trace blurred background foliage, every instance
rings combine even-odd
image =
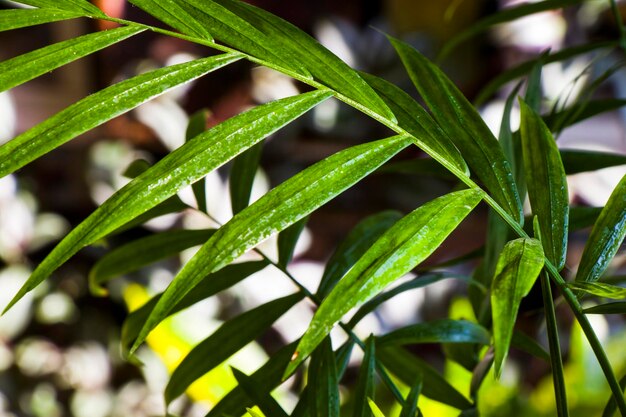
[[[107,250],[159,230],[214,227],[232,217],[226,167],[205,180],[210,219],[193,210],[163,216],[81,252],[0,320],[0,416],[86,417],[163,415],[162,394],[167,375],[193,346],[229,318],[292,291],[292,287],[276,269],[268,267],[230,289],[166,320],[150,337],[139,354],[143,367],[123,362],[119,352],[120,327],[125,316],[167,285],[193,249],[112,282],[109,298],[92,297],[85,282],[91,267]],[[300,86],[276,72],[243,62],[164,95],[66,145],[0,181],[0,305],[5,305],[55,241],[129,180],[121,174],[138,157],[153,162],[183,143],[190,114],[208,108],[207,127],[218,123],[254,105],[294,94]],[[520,2],[508,0],[381,0],[303,1],[256,0],[251,2],[304,28],[353,67],[382,76],[412,92],[411,85],[390,45],[377,29],[403,38],[433,58],[448,40],[487,15]],[[0,141],[5,141],[96,89],[147,70],[211,53],[208,49],[146,32],[0,95]],[[575,44],[619,37],[606,0],[590,0],[580,5],[542,13],[495,27],[458,47],[440,63],[471,100],[496,75],[549,49],[554,52]],[[428,171],[418,175],[374,175],[312,214],[288,270],[312,290],[319,281],[325,261],[353,226],[369,214],[392,207],[405,212],[449,190],[455,184]],[[266,142],[252,195],[254,199],[304,167],[347,146],[381,136],[384,128],[352,109],[329,100]],[[229,365],[250,374],[281,346],[301,335],[312,315],[312,306],[302,302],[279,320],[270,332],[195,383],[171,408],[176,415],[201,416],[236,384]],[[500,382],[488,375],[478,394],[482,416],[554,416],[554,397],[548,363],[514,349]],[[544,66],[542,85],[545,111],[570,104],[591,91],[594,98],[624,97],[626,88],[623,53],[598,51]],[[412,321],[449,317],[472,319],[472,311],[463,288],[456,280],[444,280],[437,284],[401,294],[368,316],[354,329],[360,337],[388,331]],[[557,310],[566,362],[565,370],[572,416],[598,416],[606,401],[607,386],[593,355],[566,307]],[[626,155],[625,110],[603,113],[559,134],[559,147],[610,151]],[[111,24],[73,20],[0,33],[1,61],[45,45],[96,30],[109,28]],[[569,176],[571,200],[579,205],[600,206],[626,171],[623,166]],[[623,316],[590,316],[619,375],[626,373],[626,336]],[[478,211],[434,256],[441,261],[480,249],[487,213]],[[458,390],[469,395],[472,373],[446,358],[438,345],[422,345],[411,350],[440,370]],[[517,328],[547,344],[540,311],[541,297],[536,294],[524,302]],[[111,16],[155,23],[150,17],[121,0],[93,1]],[[510,84],[480,107],[483,117],[497,133]],[[425,416],[455,416],[457,411],[422,396],[420,407]],[[287,408],[295,406],[298,381],[290,381],[275,394]],[[387,415],[396,415],[390,395],[381,384],[376,402]],[[353,385],[358,377],[359,353],[355,352],[342,384]],[[588,229],[572,235],[570,253],[578,259]],[[470,263],[449,268],[463,278],[474,266]],[[269,240],[261,249],[275,259],[276,240]],[[623,273],[624,255],[616,259],[614,274]],[[193,205],[191,190],[184,191],[179,198]],[[347,395],[341,399],[347,413],[352,405]],[[605,78],[594,90],[588,87],[601,77]],[[7,1],[0,1],[0,7],[14,7]],[[617,2],[622,12],[626,11],[626,2]],[[422,157],[416,148],[410,157]],[[343,336],[332,334],[338,344]]]

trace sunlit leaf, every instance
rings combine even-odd
[[[311,417],[339,417],[339,384],[335,359],[335,355],[332,349],[330,337],[327,337],[324,342],[320,344],[318,348],[311,357],[311,361],[308,371],[308,378],[307,382],[309,403],[309,413]]]
[[[442,71],[411,46],[399,40],[389,38],[396,49],[413,82],[430,109],[434,118],[460,151],[468,165],[485,185],[495,200],[517,221],[522,221],[521,204],[508,162],[496,139],[476,110]]]
[[[238,60],[240,56],[229,54],[214,56],[164,68],[140,75],[111,86],[85,98],[13,139],[0,147],[0,178],[11,173],[37,158],[81,134],[115,117],[128,111],[153,98],[179,85],[183,84]]]
[[[260,106],[234,117],[193,139],[171,153],[113,195],[67,236],[57,246],[37,268],[9,305],[9,307],[41,282],[63,263],[83,247],[96,241],[168,198],[184,187],[203,177],[243,151],[295,119],[317,104],[329,97],[329,93],[317,91],[280,100]],[[198,271],[198,281],[204,279],[212,270]],[[168,306],[171,308],[179,301],[181,297]]]
[[[342,241],[326,263],[326,267],[322,276],[317,293],[318,297],[323,298],[327,296],[330,291],[342,277],[379,237],[403,216],[397,211],[388,210],[371,216],[363,220],[353,228],[344,241]]]
[[[20,3],[43,9],[53,9],[62,10],[80,13],[84,13],[91,16],[103,16],[102,11],[88,1],[86,0],[16,0]]]
[[[266,415],[274,417],[287,417],[287,414],[271,395],[267,389],[268,387],[264,381],[260,382],[255,381],[253,378],[233,367],[232,369],[233,374],[239,385],[243,390],[253,401],[256,406]]]
[[[315,348],[334,326],[350,309],[368,301],[390,284],[408,272],[434,252],[445,239],[473,209],[481,201],[481,193],[475,190],[465,190],[445,195],[432,201],[417,209],[397,222],[379,238],[338,283],[318,309],[299,345],[294,359],[287,370],[286,375],[292,373],[297,367]]]
[[[0,32],[5,31],[42,24],[65,20],[76,18],[84,16],[84,13],[80,12],[71,12],[54,9],[12,9],[8,10],[0,10]]]
[[[242,211],[222,227],[218,231],[187,264],[170,285],[146,324],[135,345],[135,349],[153,328],[165,317],[169,309],[208,274],[218,270],[272,235],[283,230],[304,217],[369,174],[401,150],[410,144],[410,140],[402,135],[356,146],[337,153],[299,173],[265,195],[252,205]]]
[[[579,291],[595,296],[613,299],[622,299],[626,298],[626,288],[600,282],[571,282],[567,284],[572,290]]]
[[[367,398],[367,402],[364,402],[364,406],[368,408],[369,414],[369,415],[373,415],[375,417],[386,417],[375,403],[371,398]]]
[[[620,247],[626,234],[626,176],[624,176],[614,190],[604,208],[595,223],[590,236],[586,243],[577,272],[576,281],[581,282],[587,282],[596,281],[604,272]]]
[[[419,323],[406,326],[388,333],[382,336],[377,337],[377,345],[382,347],[388,345],[400,345],[426,343],[476,343],[484,345],[489,345],[491,336],[487,330],[478,324],[465,320],[442,319],[429,322]]]
[[[178,366],[172,375],[165,389],[165,399],[168,404],[184,392],[187,387],[197,379],[220,364],[249,343],[259,337],[281,316],[294,305],[303,298],[303,294],[297,293],[292,295],[275,300],[242,314],[226,322],[210,336],[194,347]]]
[[[377,350],[377,356],[385,367],[403,382],[410,386],[420,379],[423,381],[422,394],[427,397],[462,410],[472,406],[471,402],[468,400],[445,380],[438,372],[427,363],[421,359],[414,356],[402,348],[393,346],[383,347]]]
[[[564,266],[568,240],[569,206],[567,182],[565,173],[554,138],[539,115],[530,108],[524,101],[520,100],[521,112],[521,133],[526,181],[533,214],[537,216],[541,230],[542,243],[546,257],[560,270]]]
[[[211,237],[216,230],[174,230],[164,232],[136,240],[121,246],[110,252],[96,263],[89,273],[89,284],[92,294],[101,295],[106,295],[107,291],[101,286],[107,281],[120,275],[137,270],[152,263],[175,255],[186,249],[203,244]]]
[[[521,238],[510,242],[504,247],[497,264],[495,276],[492,283],[492,291],[491,295],[496,376],[500,375],[504,361],[507,356],[521,299],[528,294],[544,265],[544,255],[540,242],[535,239]]]
[[[296,342],[286,346],[271,356],[269,360],[260,368],[249,377],[250,381],[257,385],[263,386],[265,390],[271,390],[277,387],[281,380],[282,373],[295,349]],[[219,417],[231,415],[240,415],[244,413],[247,407],[252,407],[256,402],[251,398],[241,386],[237,386],[227,394],[214,406],[210,410],[206,417]]]
[[[239,263],[230,265],[208,276],[197,286],[184,297],[170,312],[170,315],[182,310],[200,301],[210,297],[234,285],[253,274],[260,271],[268,265],[268,261],[256,261],[252,262]],[[148,317],[161,296],[161,294],[157,294],[142,306],[138,309],[130,313],[124,322],[122,329],[122,339],[121,343],[124,354],[127,355],[131,346]]]
[[[214,40],[205,26],[184,10],[180,5],[181,1],[175,0],[129,0],[129,2],[139,7],[153,16],[162,21],[184,34],[197,37],[211,41]]]
[[[128,26],[106,31],[102,31],[78,37],[51,45],[13,58],[0,63],[0,92],[7,90],[78,59],[128,38],[145,30],[141,28]]]
[[[370,417],[372,414],[367,405],[367,399],[374,398],[375,392],[375,382],[376,362],[374,338],[372,336],[367,340],[363,359],[360,367],[358,380],[355,388],[354,401],[354,408],[353,417]]]

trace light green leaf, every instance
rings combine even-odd
[[[184,34],[195,37],[211,41],[214,40],[205,26],[185,10],[181,5],[181,1],[175,0],[129,0],[129,2],[137,6],[158,19]]]
[[[369,417],[372,415],[370,410],[367,406],[367,399],[374,398],[375,392],[375,382],[376,362],[374,338],[370,337],[367,341],[365,347],[364,356],[360,368],[356,387],[354,393],[354,408],[353,417]]]
[[[424,382],[422,391],[423,395],[432,399],[462,410],[472,407],[472,404],[460,393],[453,387],[432,367],[427,363],[419,358],[412,355],[403,348],[392,346],[377,348],[377,357],[385,367],[403,382],[410,386],[420,379]]]
[[[184,297],[169,313],[174,314],[200,301],[210,297],[234,285],[253,274],[260,271],[269,264],[267,261],[255,261],[229,265],[221,270],[209,275],[197,286]],[[130,313],[124,322],[122,329],[121,345],[124,356],[128,355],[129,350],[151,312],[162,295],[162,293],[156,295],[138,309]],[[281,375],[284,370],[284,366],[281,370]]]
[[[110,198],[60,242],[57,246],[37,268],[7,308],[40,283],[64,262],[83,247],[96,241],[175,194],[178,190],[196,181],[253,145],[287,124],[330,96],[327,92],[314,91],[309,93],[272,102],[255,108],[230,119],[193,139],[171,153],[120,190]],[[212,270],[198,271],[198,281],[204,279]],[[172,304],[168,306],[171,307],[179,301],[180,297]]]
[[[89,273],[89,286],[92,294],[102,296],[109,293],[101,286],[111,279],[123,274],[134,271],[155,262],[175,255],[186,249],[202,244],[208,240],[216,230],[176,230],[164,232],[136,240],[121,246],[110,252],[96,263]]]
[[[308,392],[309,409],[310,417],[339,417],[340,404],[339,403],[339,383],[336,365],[335,355],[332,349],[330,337],[326,337],[323,343],[321,343],[312,356],[308,371],[308,378],[307,382]]]
[[[195,346],[177,367],[173,373],[165,389],[165,399],[168,404],[184,392],[188,386],[203,375],[219,365],[250,342],[261,336],[275,321],[294,305],[304,297],[300,292],[292,295],[275,300],[242,314],[226,322],[210,336]]]
[[[85,13],[90,16],[104,16],[103,12],[87,0],[16,0],[20,3],[43,9],[53,9],[62,10],[80,13]]]
[[[308,221],[308,217],[305,217],[287,228],[278,235],[277,247],[278,251],[278,264],[284,267],[286,267],[292,258],[298,241],[303,230],[304,230],[305,226]]]
[[[485,328],[475,323],[465,320],[440,319],[439,320],[406,326],[388,333],[377,338],[377,345],[382,347],[388,345],[400,345],[426,343],[476,343],[484,345],[489,345],[491,336]]]
[[[251,398],[256,406],[266,415],[274,417],[289,417],[282,408],[271,395],[267,385],[264,380],[259,383],[249,376],[235,368],[231,368],[234,376],[239,385],[247,395],[247,396]]]
[[[582,172],[593,171],[613,166],[626,165],[626,155],[619,154],[582,150],[562,149],[560,152],[565,171],[569,175]]]
[[[202,109],[190,116],[185,135],[186,142],[201,134],[207,130],[206,124],[209,113],[207,109]],[[192,184],[192,190],[197,203],[197,206],[200,211],[205,213],[207,212],[206,189],[206,179],[203,178]]]
[[[582,311],[586,314],[626,314],[626,302],[613,302],[607,303],[591,307],[586,308]]]
[[[544,256],[541,244],[537,239],[521,238],[507,243],[502,252],[497,264],[495,276],[492,283],[492,290],[491,295],[496,376],[500,375],[503,363],[507,356],[521,299],[528,294],[537,278],[544,264]]]
[[[581,282],[587,282],[596,281],[604,272],[620,247],[626,234],[626,176],[624,176],[614,190],[596,222],[595,223],[590,236],[585,246],[578,269],[576,277],[576,281]]]
[[[250,198],[253,184],[259,165],[260,160],[263,147],[263,143],[261,142],[252,147],[235,158],[230,171],[229,182],[229,187],[232,210],[233,214],[237,214],[249,205]]]
[[[328,260],[316,294],[321,299],[325,298],[331,290],[341,278],[380,236],[402,217],[401,213],[389,210],[368,217],[356,225],[350,232],[344,241],[343,240]]]
[[[331,330],[334,325],[352,308],[370,300],[388,285],[408,272],[434,252],[445,239],[473,209],[481,201],[481,192],[471,189],[448,194],[424,205],[397,222],[379,238],[339,282],[322,303],[317,311],[299,345],[296,354],[285,375],[291,374]]]
[[[521,137],[523,150],[524,168],[529,197],[533,213],[538,219],[541,231],[543,248],[546,256],[560,271],[564,266],[568,239],[569,207],[568,192],[566,176],[554,138],[541,118],[524,101],[520,99],[521,113]]]
[[[411,388],[405,402],[405,405],[403,406],[399,417],[417,417],[419,414],[417,403],[422,390],[422,379],[421,374],[416,381],[412,385],[411,383]]]
[[[453,166],[459,171],[469,175],[469,170],[461,154],[453,142],[422,106],[400,88],[378,77],[365,73],[360,74],[379,95],[389,107],[396,117],[398,125],[412,135],[417,146],[429,155],[441,161],[445,161],[449,166]]]
[[[238,60],[241,56],[229,54],[217,56],[193,61],[161,69],[140,75],[107,88],[87,97],[13,139],[0,147],[0,177],[6,176],[37,158],[81,134],[119,115],[128,111],[153,98],[173,88]]]
[[[278,386],[281,381],[282,372],[287,365],[296,347],[296,343],[292,343],[282,348],[277,352],[271,355],[270,359],[260,368],[248,377],[252,384],[263,386],[265,390],[271,391]],[[216,405],[212,407],[206,417],[238,416],[243,414],[247,408],[255,405],[255,402],[241,386],[237,386],[222,398]]]
[[[367,414],[372,415],[372,413],[374,417],[386,417],[375,403],[371,398],[367,398],[367,406],[369,407],[369,411],[371,411]],[[363,404],[365,408],[365,401]]]
[[[402,41],[389,37],[408,72],[411,79],[432,112],[433,117],[459,150],[472,170],[485,185],[493,197],[516,221],[523,220],[521,204],[508,162],[496,139],[476,110],[443,72],[412,47]]]
[[[410,140],[402,135],[389,138],[353,147],[337,153],[299,173],[265,195],[256,202],[236,215],[209,240],[183,269],[170,285],[151,316],[137,340],[135,348],[144,340],[150,330],[158,324],[173,305],[208,274],[218,270],[272,235],[283,230],[304,217],[369,174],[401,150],[410,145]]]
[[[359,74],[313,38],[290,23],[276,16],[261,9],[240,1],[224,0],[211,1],[193,0],[184,0],[190,3],[197,4],[199,8],[205,10],[211,8],[209,14],[238,31],[240,35],[246,35],[253,40],[255,35],[247,26],[258,28],[262,37],[258,38],[260,43],[270,46],[273,51],[281,51],[281,57],[293,67],[295,61],[300,64],[299,72],[303,75],[307,75],[349,98],[363,105],[368,109],[389,120],[395,121],[394,115],[385,104],[359,75]],[[239,17],[234,19],[215,7],[212,3],[219,4],[224,8],[235,14]],[[227,44],[229,40],[222,38]],[[219,37],[216,31],[215,36]]]
[[[10,10],[0,10],[0,32],[5,31],[48,23],[76,18],[85,16],[83,12],[71,12],[54,9],[12,9]]]
[[[622,299],[626,298],[626,288],[600,282],[571,282],[567,284],[573,291],[581,291],[588,294],[600,297],[615,299]]]
[[[12,88],[78,59],[128,38],[145,30],[144,28],[127,26],[115,29],[93,33],[61,42],[27,53],[18,56],[0,63],[0,92]]]
[[[584,0],[545,0],[545,1],[526,3],[516,6],[506,8],[496,13],[494,13],[474,23],[467,29],[452,38],[447,42],[439,53],[438,61],[442,60],[451,53],[450,52],[469,39],[477,35],[486,31],[495,25],[508,22],[544,11],[560,8],[580,3]]]
[[[475,106],[479,106],[483,104],[497,91],[504,85],[511,81],[523,76],[531,71],[539,59],[543,60],[544,65],[556,62],[564,61],[571,58],[597,50],[602,49],[615,47],[618,43],[615,41],[604,41],[602,42],[592,42],[563,49],[554,53],[543,56],[539,58],[527,61],[500,74],[485,85],[474,101]]]

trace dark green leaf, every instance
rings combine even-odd
[[[87,97],[13,139],[0,147],[0,178],[11,173],[37,158],[81,134],[119,115],[128,111],[153,98],[177,86],[190,81],[233,62],[241,57],[230,53],[217,56],[193,61],[164,68],[140,75],[107,88]]]
[[[268,387],[265,381],[257,382],[251,377],[240,371],[235,368],[231,368],[234,376],[238,383],[238,384],[243,390],[253,401],[265,415],[269,416],[286,417],[288,416],[282,408],[271,395],[267,389]]]
[[[328,337],[319,346],[312,356],[308,371],[308,381],[307,379],[309,409],[311,417],[339,417],[339,384],[334,352],[333,353],[330,337]]]
[[[434,177],[450,181],[457,181],[456,177],[437,161],[431,158],[416,158],[414,159],[387,164],[379,171],[382,173],[396,173],[405,174]]]
[[[304,217],[369,174],[401,150],[410,144],[410,140],[403,135],[389,138],[353,147],[337,153],[299,173],[265,195],[255,203],[236,215],[209,240],[183,269],[170,285],[151,316],[137,340],[135,348],[141,343],[151,329],[155,327],[165,316],[172,306],[208,274],[218,270],[272,235],[283,230]]]
[[[280,100],[257,107],[230,119],[188,142],[168,155],[152,167],[118,191],[67,236],[59,244],[37,268],[12,301],[11,305],[41,282],[63,263],[83,247],[100,239],[174,194],[180,189],[196,181],[256,143],[292,121],[317,104],[329,97],[329,93],[317,91]],[[198,271],[198,282],[213,271]],[[179,301],[180,297],[172,304],[168,306],[171,307]]]
[[[543,116],[545,123],[554,132],[558,128],[564,128],[575,124],[579,122],[600,114],[616,110],[626,105],[626,99],[600,99],[598,100],[592,100],[582,103],[575,103],[570,107],[562,111]]]
[[[321,299],[325,298],[331,290],[341,278],[380,236],[402,217],[401,213],[389,210],[371,216],[363,220],[353,228],[346,238],[337,248],[331,256],[327,263],[317,291],[317,296]]]
[[[548,363],[550,360],[550,356],[548,352],[539,344],[533,339],[522,332],[515,330],[513,334],[511,341],[511,346],[512,346],[536,357],[544,360]]]
[[[555,9],[577,4],[582,2],[582,0],[545,0],[545,1],[525,3],[518,6],[509,7],[492,14],[474,23],[467,29],[452,38],[447,42],[439,53],[438,60],[441,61],[454,49],[469,39],[481,33],[486,31],[495,25],[508,22],[544,11]]]
[[[302,75],[311,77],[366,107],[365,113],[374,112],[391,121],[395,121],[394,115],[385,104],[359,75],[356,71],[351,68],[313,38],[295,26],[261,9],[243,2],[228,0],[220,0],[208,2],[200,0],[186,0],[206,12],[219,22],[220,28],[223,23],[231,28],[236,34],[226,33],[219,35],[216,31],[214,36],[249,53],[248,43],[251,38],[276,53],[280,52],[283,62],[288,62],[291,67],[299,62],[298,72]],[[243,36],[248,37],[243,41],[239,39]]]
[[[86,0],[18,0],[18,2],[24,4],[43,9],[53,9],[62,10],[85,14],[91,16],[104,16],[101,10]]]
[[[601,207],[570,207],[569,224],[569,230],[574,231],[583,229],[587,227],[593,226],[600,214],[603,208]]]
[[[173,373],[165,389],[165,399],[168,404],[184,392],[191,383],[223,362],[246,345],[260,336],[281,316],[294,305],[304,297],[300,292],[292,295],[275,300],[242,314],[226,322],[210,336],[194,347],[178,366]]]
[[[16,10],[0,10],[0,32],[5,31],[59,21],[76,18],[84,16],[84,13],[80,12],[71,12],[52,9],[18,9]]]
[[[191,115],[186,131],[186,141],[189,141],[207,130],[207,120],[209,113],[205,108]],[[200,211],[205,213],[207,212],[206,189],[206,181],[204,177],[202,179],[192,184],[192,190],[197,203],[197,206]]]
[[[569,206],[567,183],[565,172],[555,140],[540,116],[531,109],[524,101],[520,100],[521,112],[521,134],[524,162],[524,168],[529,197],[533,213],[538,219],[542,236],[542,243],[546,257],[560,270],[564,266],[567,247]]]
[[[613,417],[617,409],[617,405],[614,397],[611,396],[611,397],[608,402],[603,411],[602,417]],[[619,380],[619,385],[622,390],[626,389],[626,375]]]
[[[626,165],[626,155],[593,151],[566,149],[562,149],[560,152],[565,171],[568,175],[574,174],[582,172],[593,171],[613,166]]]
[[[540,114],[541,110],[542,93],[541,86],[541,74],[544,64],[543,60],[550,51],[546,51],[537,59],[528,77],[527,86],[525,97],[525,102],[535,113]]]
[[[525,75],[532,70],[539,59],[543,59],[543,63],[546,65],[551,63],[563,61],[595,50],[616,47],[617,41],[605,41],[603,42],[587,43],[563,49],[557,52],[535,59],[527,61],[504,72],[490,81],[481,91],[475,100],[475,105],[479,106],[483,104],[501,87],[507,83]]]
[[[296,343],[293,343],[284,347],[270,357],[266,363],[249,377],[252,383],[263,386],[267,390],[272,390],[278,386],[281,381],[282,373],[295,349]],[[255,403],[241,386],[237,386],[222,398],[209,412],[206,417],[238,416],[244,414],[247,407],[252,407]]]
[[[626,302],[612,302],[598,305],[591,307],[586,308],[582,311],[586,314],[626,314]]]
[[[410,391],[406,399],[405,405],[403,406],[399,417],[418,417],[418,409],[417,405],[419,397],[421,394],[423,384],[421,374],[414,383],[410,385],[411,387]]]
[[[624,176],[614,190],[596,222],[595,223],[590,236],[585,246],[578,269],[575,281],[582,282],[596,281],[605,271],[620,247],[626,234],[626,176]]]
[[[308,221],[308,217],[305,217],[280,233],[278,237],[277,248],[278,246],[278,261],[279,265],[286,267],[292,258],[299,238],[305,226]]]
[[[207,40],[212,41],[213,39],[205,26],[191,15],[185,11],[178,0],[128,0],[133,4],[137,6],[168,25],[184,34]]]
[[[481,192],[471,189],[448,194],[436,199],[417,209],[397,222],[379,238],[339,282],[322,303],[317,311],[299,345],[294,359],[287,370],[286,375],[292,373],[330,331],[335,324],[352,308],[370,300],[391,283],[408,272],[434,252],[445,239],[473,209],[481,201]]]
[[[626,288],[600,282],[571,282],[567,284],[573,291],[581,291],[588,294],[600,297],[615,299],[622,299],[626,298]]]
[[[377,349],[377,356],[385,367],[403,382],[408,385],[412,385],[420,378],[422,378],[423,384],[422,394],[427,397],[459,409],[465,409],[473,406],[468,400],[445,380],[437,371],[424,361],[412,355],[404,349],[397,347],[388,346],[383,348]]]
[[[503,363],[507,355],[521,299],[528,294],[544,265],[544,256],[540,241],[533,239],[519,238],[510,242],[504,247],[497,264],[495,276],[492,283],[492,291],[491,296],[496,376],[500,375]]]
[[[489,345],[491,336],[487,330],[478,324],[464,320],[443,319],[434,321],[410,325],[390,332],[377,338],[377,345],[382,347],[388,345],[398,345],[428,343],[476,343],[484,345]]]
[[[12,88],[78,59],[128,38],[145,30],[144,28],[127,26],[115,29],[93,33],[54,44],[13,58],[0,63],[0,92]]]
[[[256,261],[230,265],[208,276],[197,286],[184,297],[172,310],[170,314],[176,313],[200,301],[210,297],[234,285],[244,279],[266,267],[269,263],[266,261]],[[162,294],[157,294],[141,307],[129,314],[124,323],[122,329],[122,350],[126,356],[131,346],[148,317]],[[281,376],[284,368],[281,369]]]
[[[151,167],[150,163],[144,159],[137,159],[130,163],[127,167],[122,174],[125,178],[133,179],[137,177],[147,170]]]
[[[230,173],[229,184],[229,188],[231,200],[232,211],[235,215],[248,206],[251,194],[253,183],[258,169],[263,147],[263,143],[261,142],[252,147],[235,158]]]
[[[360,369],[354,396],[354,408],[353,417],[370,417],[372,414],[367,405],[367,398],[374,398],[375,392],[375,382],[376,362],[374,338],[370,337],[366,343],[364,355]]]
[[[493,198],[517,221],[522,221],[522,207],[508,162],[496,139],[476,110],[442,71],[409,45],[396,39],[390,38],[411,78],[423,98],[430,108],[434,118],[460,151],[469,166],[490,191]]]
[[[439,161],[444,161],[448,166],[452,166],[462,173],[470,174],[468,168],[461,154],[452,141],[421,105],[400,88],[380,78],[362,72],[362,76],[368,83],[380,96],[395,115],[399,126],[413,136],[414,142],[419,148]]]
[[[135,240],[112,251],[97,262],[91,270],[89,276],[89,284],[92,294],[105,296],[107,292],[101,285],[118,276],[141,268],[155,262],[175,255],[186,249],[203,244],[211,237],[216,230],[174,230],[164,232],[147,237]]]

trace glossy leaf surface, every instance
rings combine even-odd
[[[71,12],[54,9],[12,9],[8,10],[0,10],[0,32],[5,31],[42,24],[54,22],[71,19],[84,16],[84,14],[80,12]]]
[[[464,320],[441,319],[434,321],[414,324],[390,332],[382,336],[377,337],[377,344],[382,347],[388,345],[399,345],[429,343],[475,343],[485,345],[489,345],[491,336],[487,330],[478,324]]]
[[[542,243],[546,257],[560,270],[564,267],[568,237],[569,209],[568,190],[566,176],[554,138],[541,118],[524,101],[520,100],[521,112],[521,135],[526,183],[533,214],[537,216],[541,231]]]
[[[389,138],[356,146],[337,153],[326,159],[306,169],[272,190],[252,205],[242,211],[221,228],[216,233],[187,264],[170,285],[145,326],[136,343],[136,347],[141,343],[150,330],[163,319],[171,307],[176,303],[208,274],[218,270],[272,235],[283,230],[304,217],[369,174],[401,150],[410,144],[409,138],[401,136]]]
[[[577,272],[576,281],[583,282],[592,282],[598,280],[607,268],[620,247],[626,235],[626,176],[624,176],[614,190],[596,222],[595,223],[590,236],[586,243]]]
[[[500,375],[503,363],[507,356],[521,299],[528,294],[536,280],[544,264],[544,255],[540,242],[535,239],[528,239],[520,238],[507,243],[502,252],[497,264],[495,276],[492,283],[492,291],[491,296],[496,376]]]
[[[339,282],[320,306],[299,345],[294,360],[286,372],[286,376],[293,372],[297,367],[315,348],[334,326],[350,309],[368,301],[390,284],[408,272],[429,256],[476,206],[482,197],[477,190],[464,190],[440,197],[424,205],[397,222],[379,238]]]
[[[129,0],[129,2],[135,5],[184,34],[212,41],[213,39],[205,26],[185,10],[181,5],[181,1],[175,0]]]
[[[567,285],[573,290],[583,292],[594,296],[612,299],[622,299],[626,298],[626,288],[600,282],[572,282]]]

